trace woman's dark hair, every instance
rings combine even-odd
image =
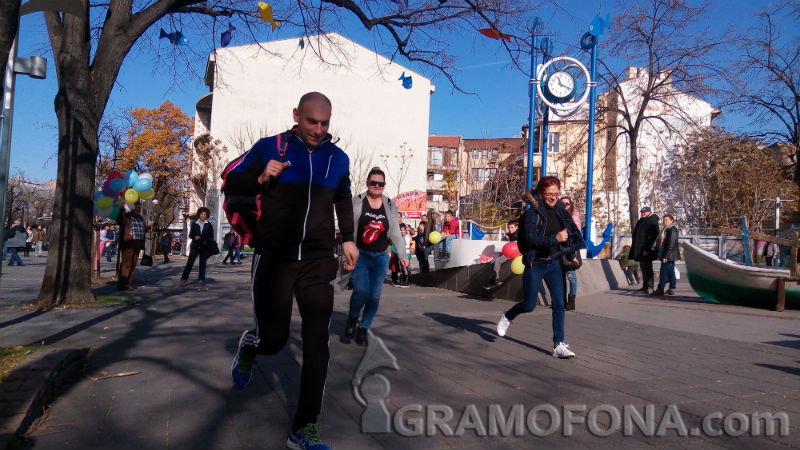
[[[675,221],[674,217],[670,214],[666,214],[662,217],[664,218],[668,218],[672,221],[674,222]]]
[[[537,183],[535,189],[535,193],[541,197],[545,189],[551,186],[556,185],[560,190],[561,186],[560,180],[554,176],[545,176],[540,179]]]
[[[368,182],[370,178],[374,175],[379,175],[386,179],[385,174],[379,167],[376,166],[371,168],[368,174],[366,182],[367,181]]]
[[[207,218],[211,216],[211,212],[209,208],[205,207],[200,207],[197,211],[196,215],[199,219],[200,214],[203,212],[204,212],[207,214]]]

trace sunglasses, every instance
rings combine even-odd
[[[380,187],[384,187],[386,183],[385,182],[373,181],[369,181],[368,184],[369,186],[373,187],[375,186]]]
[[[543,197],[554,198],[558,198],[560,194],[558,193],[543,193],[542,195]]]
[[[569,206],[572,204],[569,202],[562,202],[565,206]]]

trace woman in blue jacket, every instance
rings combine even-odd
[[[197,212],[197,220],[191,226],[189,235],[190,251],[186,266],[185,266],[180,283],[181,287],[185,286],[198,254],[200,258],[199,267],[198,285],[203,287],[205,283],[206,261],[212,254],[211,245],[214,240],[214,235],[213,226],[207,220],[210,214],[210,210],[205,207],[200,207]]]
[[[560,358],[573,358],[575,354],[564,341],[565,327],[565,310],[564,299],[565,283],[560,260],[562,255],[571,260],[577,262],[576,252],[581,248],[585,248],[584,240],[567,210],[559,200],[561,184],[557,177],[547,176],[539,180],[534,191],[525,195],[524,199],[530,204],[530,208],[524,212],[519,221],[518,242],[525,267],[523,274],[523,283],[524,299],[503,314],[497,325],[498,335],[504,336],[512,321],[520,314],[533,311],[538,301],[538,293],[542,280],[546,283],[551,295],[552,302],[553,356]]]

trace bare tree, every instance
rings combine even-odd
[[[760,26],[750,30],[740,41],[743,54],[733,65],[732,73],[742,74],[735,81],[731,103],[752,119],[752,125],[756,126],[753,135],[771,142],[779,141],[792,146],[791,158],[793,179],[800,185],[800,151],[800,31],[800,6],[795,2],[784,1],[759,13]],[[787,17],[794,19],[794,28],[779,29],[777,17]],[[769,123],[777,124],[775,128],[770,128]],[[789,37],[783,34],[788,31]]]
[[[699,98],[712,92],[706,82],[709,76],[723,73],[709,62],[709,55],[723,42],[703,32],[699,33],[687,30],[705,15],[707,5],[692,7],[683,0],[648,0],[639,4],[626,5],[626,9],[613,20],[611,37],[604,44],[612,58],[622,58],[640,66],[622,73],[612,70],[601,61],[604,71],[601,75],[602,81],[611,90],[600,110],[609,118],[608,125],[616,129],[609,144],[616,146],[618,140],[623,139],[629,153],[628,184],[627,188],[630,223],[635,223],[638,216],[641,189],[640,140],[647,127],[662,131],[658,134],[678,138],[697,127],[697,118],[687,106],[687,94]]]
[[[204,204],[207,192],[209,187],[208,183],[210,179],[213,187],[215,186],[221,176],[226,164],[224,160],[224,155],[227,154],[227,147],[220,146],[222,142],[218,139],[214,139],[210,134],[204,134],[194,139],[194,151],[197,156],[191,160],[197,162],[197,166],[192,168],[191,181],[201,203]]]
[[[407,175],[414,156],[414,150],[410,148],[405,141],[400,147],[400,151],[396,154],[382,154],[378,156],[383,159],[386,169],[387,176],[393,183],[396,187],[398,196],[402,191],[402,184]],[[396,160],[398,167],[389,168],[390,160]]]
[[[225,139],[231,144],[232,148],[237,154],[229,159],[233,159],[237,156],[242,154],[249,150],[258,140],[271,134],[269,128],[266,123],[256,127],[247,123],[246,125],[242,125]]]

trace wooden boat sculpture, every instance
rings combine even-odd
[[[746,266],[722,259],[690,243],[682,243],[684,252],[688,280],[692,288],[702,297],[713,302],[719,303],[761,307],[774,308],[778,294],[778,283],[779,279],[791,277],[789,269]],[[787,281],[785,285],[785,302],[787,308],[800,309],[800,286],[794,281]]]

